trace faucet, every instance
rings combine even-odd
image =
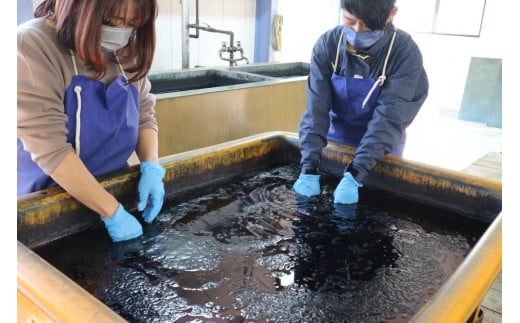
[[[240,53],[241,58],[236,60],[235,63],[236,65],[236,61],[245,60],[247,65],[248,63],[249,65],[249,60],[243,55],[244,51],[242,47],[241,46],[241,42],[239,41],[237,41],[237,45],[236,48]]]
[[[243,49],[240,41],[237,41],[237,44],[235,48],[235,45],[234,47],[232,41],[229,47],[226,42],[222,42],[222,46],[219,51],[219,55],[220,59],[227,61],[229,61],[230,65],[230,67],[235,66],[237,66],[237,62],[243,60],[245,60],[246,64],[249,64],[249,60],[243,55]],[[240,58],[234,58],[234,54],[235,52],[239,52],[240,54]],[[229,53],[229,58],[227,58],[223,57],[224,53]]]

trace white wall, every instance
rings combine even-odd
[[[252,63],[254,55],[256,0],[199,0],[199,25],[207,25],[220,30],[234,31],[234,41],[240,41],[244,51],[244,55]],[[180,0],[157,0],[159,9],[157,22],[157,45],[155,58],[152,67],[151,73],[182,68],[182,29],[181,22],[182,8]],[[229,62],[219,59],[219,51],[224,41],[229,45],[229,35],[200,31],[199,38],[189,38],[189,56],[190,67],[201,66],[229,66]],[[196,0],[189,0],[190,23],[196,23]],[[32,0],[33,10],[43,0]],[[195,35],[195,30],[191,29],[190,33]]]
[[[487,0],[480,37],[469,37],[410,32],[422,51],[426,69],[430,80],[430,94],[422,110],[432,110],[443,109],[459,111],[471,57],[503,58],[500,43],[504,39],[496,36],[503,32],[499,27],[500,16],[499,12],[503,4],[498,0]],[[278,0],[278,13],[284,16],[282,31],[282,51],[274,53],[274,61],[281,62],[301,61],[308,62],[310,58],[312,47],[320,34],[339,23],[339,0],[320,0],[318,6],[315,1]],[[235,40],[241,40],[245,51],[244,55],[252,62],[254,55],[255,11],[255,0],[199,0],[200,23],[207,23],[215,28],[235,31]],[[180,22],[181,10],[180,1],[159,0],[158,43],[156,58],[152,68],[154,72],[171,69],[180,69],[182,64],[181,41],[181,26]],[[228,62],[219,59],[218,54],[222,41],[228,41],[228,36],[201,31],[199,39],[190,38],[190,66],[228,66]],[[394,22],[399,29],[399,21],[410,20],[415,11],[400,8]],[[195,0],[190,3],[191,23],[195,22]],[[461,20],[465,16],[460,14]]]
[[[318,7],[314,1],[286,0],[278,0],[278,14],[283,15],[282,40],[282,51],[274,53],[274,61],[284,62],[299,61],[309,61],[311,53],[312,46],[321,33],[338,24],[339,20],[339,0],[321,0]],[[212,28],[234,31],[235,41],[241,41],[245,56],[252,64],[254,57],[256,5],[256,0],[199,0],[199,25],[209,24]],[[181,7],[180,1],[159,0],[159,16],[157,22],[157,32],[158,44],[152,72],[182,68]],[[228,62],[220,59],[218,53],[224,41],[229,43],[229,36],[225,35],[200,31],[200,38],[189,38],[190,47],[189,54],[190,67],[199,66],[229,66]],[[195,23],[195,17],[196,11],[195,0],[191,0],[189,5],[190,11],[190,23]],[[190,33],[194,34],[196,30],[192,29]],[[271,33],[269,28],[265,33]],[[242,61],[238,64],[246,64]]]
[[[285,0],[279,0],[278,5],[278,13],[283,16],[282,39],[282,50],[279,52],[275,52],[275,61],[286,62],[302,61],[307,62],[310,60],[312,47],[321,34],[340,23],[340,9],[338,0],[320,0],[318,7],[313,1]]]
[[[468,37],[409,32],[422,50],[425,66],[430,82],[430,94],[422,110],[435,110],[442,109],[459,111],[461,103],[470,62],[472,56],[478,57],[501,58],[503,53],[500,43],[504,41],[504,37],[496,37],[504,32],[499,27],[499,21],[504,18],[499,14],[501,4],[499,0],[487,0],[484,19],[480,37]],[[338,6],[339,1],[322,1],[318,9],[314,2],[307,2],[292,0],[280,0],[279,8],[284,16],[284,28],[282,34],[284,45],[277,57],[280,61],[308,61],[315,41],[322,32],[339,23],[333,6]],[[409,11],[401,7],[394,20],[395,25],[399,28],[400,15],[413,15],[414,11]],[[462,25],[464,15],[459,13]],[[400,18],[409,20],[414,17],[404,17]],[[297,6],[294,2],[300,2]]]
[[[255,15],[256,0],[199,0],[199,24],[204,26],[208,25],[216,29],[222,30],[233,31],[235,43],[239,40],[244,50],[244,55],[252,63],[254,55]],[[159,12],[157,23],[157,46],[155,58],[151,73],[182,68],[182,28],[181,24],[182,8],[180,1],[158,0]],[[189,61],[190,67],[201,66],[229,66],[229,62],[219,59],[219,50],[222,46],[222,42],[229,44],[229,36],[224,34],[208,32],[200,30],[198,38],[189,38]],[[190,23],[196,23],[196,0],[191,0],[189,4],[190,14]],[[190,33],[195,35],[195,29],[191,29]],[[239,64],[245,64],[242,60]]]
[[[504,51],[501,42],[504,42],[502,23],[503,11],[512,10],[503,7],[509,6],[508,2],[497,0],[487,0],[480,37],[468,37],[410,32],[422,51],[425,65],[430,81],[430,93],[423,110],[445,109],[459,111],[471,57],[503,58]],[[309,61],[312,47],[320,34],[339,23],[339,0],[329,0],[311,1],[289,0],[278,0],[278,13],[284,16],[282,31],[282,51],[274,53],[274,61],[281,62]],[[254,57],[256,0],[199,0],[199,24],[209,24],[212,28],[234,31],[236,41],[241,41],[245,56],[252,62]],[[159,12],[157,23],[157,49],[151,73],[155,73],[175,69],[182,68],[182,50],[181,1],[158,0]],[[228,35],[200,31],[200,38],[189,38],[189,59],[190,67],[201,66],[229,66],[229,62],[219,59],[218,52],[224,42],[229,42]],[[394,22],[399,29],[399,20],[406,21],[413,20],[414,10],[409,10],[405,7],[399,10]],[[191,0],[189,5],[190,9],[190,23],[195,23],[195,0]],[[42,0],[33,0],[35,5]],[[463,14],[459,13],[463,25]],[[402,1],[403,5],[410,2]]]
[[[498,37],[501,33],[499,21],[503,18],[499,16],[500,2],[495,0],[487,0],[480,37],[469,37],[421,33],[410,33],[418,44],[422,51],[425,66],[430,82],[430,93],[424,108],[429,109],[442,109],[459,111],[470,63],[471,57],[503,58],[500,43],[504,38]],[[394,22],[399,28],[399,11]]]

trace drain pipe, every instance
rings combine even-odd
[[[189,11],[189,4],[190,0],[180,0],[181,6],[181,11],[182,13],[181,18],[181,22],[182,54],[182,69],[187,69],[190,67],[189,52],[189,37],[190,39],[189,30],[189,18],[190,20]]]

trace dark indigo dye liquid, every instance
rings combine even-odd
[[[319,197],[305,201],[298,200],[292,188],[299,169],[293,165],[277,167],[255,175],[237,179],[232,183],[221,186],[211,193],[165,207],[153,223],[144,226],[144,235],[134,240],[113,244],[104,230],[84,232],[40,248],[36,252],[73,280],[130,322],[407,322],[458,266],[484,231],[485,226],[450,223],[440,216],[442,212],[385,196],[380,192],[361,191],[360,203],[354,206],[341,206],[332,204],[332,192],[340,179],[324,176],[321,180],[323,192]]]

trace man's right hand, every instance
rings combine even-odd
[[[299,177],[293,186],[293,188],[297,194],[309,197],[312,196],[319,195],[321,192],[319,178],[320,180],[320,175],[306,174],[300,174]]]

